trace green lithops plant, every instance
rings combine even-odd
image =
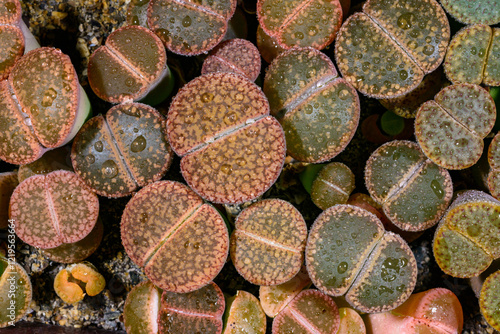
[[[0,256],[0,327],[12,326],[26,314],[30,306],[32,298],[32,287],[30,279],[28,275],[21,265],[2,256]]]
[[[496,330],[500,331],[500,317],[498,297],[500,293],[500,271],[497,271],[487,277],[482,286],[480,293],[479,301],[480,309],[482,314],[485,318],[490,326],[491,326]]]
[[[483,140],[493,128],[496,117],[496,108],[493,99],[485,89],[477,85],[464,83],[449,86],[444,88],[435,96],[434,100],[428,101],[421,105],[418,110],[415,121],[415,135],[424,154],[435,163],[441,167],[454,170],[467,168],[475,164],[482,154],[484,145]]]
[[[311,1],[297,0],[284,2],[277,0],[257,0],[257,17],[260,25],[264,31],[278,42],[280,46],[286,49],[294,47],[312,47],[319,50],[324,48],[333,41],[341,25],[343,14],[341,5],[339,0]]]
[[[129,2],[127,9],[127,13],[126,20],[128,25],[139,25],[148,28],[147,21],[147,11],[149,3],[149,0],[133,0]]]
[[[307,235],[307,226],[300,212],[291,203],[278,199],[267,199],[256,203],[244,209],[237,217],[235,223],[235,228],[231,236],[230,245],[230,251],[231,259],[237,271],[248,281],[257,285],[275,285],[285,283],[294,277],[299,271],[304,259],[304,252]]]
[[[236,0],[224,0],[214,1],[204,0],[195,2],[191,2],[167,0],[150,0],[147,15],[147,22],[149,27],[153,31],[160,37],[167,49],[177,54],[184,55],[197,55],[209,51],[219,43],[225,35],[228,28],[228,21],[233,15],[236,8]]]
[[[487,269],[493,260],[500,257],[500,240],[499,236],[500,230],[500,202],[486,193],[475,190],[467,190],[459,195],[453,202],[441,220],[435,233],[433,243],[433,250],[435,259],[442,271],[453,277],[466,278],[477,276]]]
[[[167,123],[168,137],[174,151],[181,157],[181,171],[188,185],[204,198],[214,203],[237,204],[251,200],[263,194],[278,178],[285,160],[285,137],[278,121],[269,115],[269,103],[259,87],[243,76],[227,72],[205,74],[196,78],[181,88],[173,100],[168,112]]]
[[[326,334],[337,333],[340,323],[339,311],[333,299],[321,292],[321,291],[309,289],[301,292],[274,318],[272,326],[272,334],[291,333]]]
[[[336,204],[345,204],[355,187],[354,175],[350,168],[344,164],[339,162],[333,162],[324,166],[319,172],[312,184],[311,191],[311,199],[317,206],[323,210]]]
[[[424,75],[433,71],[440,65],[444,57],[450,36],[450,28],[444,11],[435,0],[416,1],[386,0],[369,0],[363,6],[363,12],[354,14],[347,19],[342,26],[337,37],[335,47],[335,58],[340,72],[344,78],[363,94],[377,98],[394,98],[405,94],[416,88],[422,80]]]
[[[22,20],[22,11],[20,2],[17,0],[4,0],[0,2],[0,43],[1,47],[0,58],[0,80],[3,80],[7,78],[15,63],[24,53],[24,40],[23,33],[20,27]]]
[[[136,101],[140,100],[153,105],[159,103],[169,95],[173,86],[172,75],[167,65],[167,55],[160,38],[147,29],[139,26],[134,25],[120,28],[111,33],[106,40],[106,44],[96,49],[89,59],[88,70],[89,84],[96,95],[106,101],[114,103]]]
[[[218,334],[222,333],[223,323],[222,317],[225,309],[225,302],[223,292],[215,283],[212,282],[207,285],[195,291],[183,294],[165,291],[161,295],[161,305],[158,317],[159,333],[175,333],[179,334],[202,333],[211,333]]]
[[[232,72],[243,75],[252,81],[255,81],[260,73],[261,69],[261,64],[260,53],[256,46],[249,41],[244,39],[236,38],[234,39],[226,40],[213,49],[203,63],[201,74],[204,74],[216,72]]]
[[[441,4],[448,13],[458,21],[465,24],[482,24],[493,25],[500,22],[500,3],[496,0],[475,0],[472,6],[468,0],[440,0]]]
[[[8,225],[9,213],[8,215],[9,208],[9,204],[12,193],[19,183],[18,178],[17,172],[5,172],[0,174],[0,228],[6,228]]]
[[[73,171],[70,154],[71,152],[71,146],[68,145],[46,152],[42,157],[31,163],[19,166],[18,175],[18,179],[20,183],[29,177],[35,175],[47,174],[53,171],[60,170],[64,170]]]
[[[332,296],[345,296],[346,301],[355,309],[367,313],[381,312],[393,309],[403,303],[411,294],[416,282],[417,270],[415,258],[409,247],[403,239],[394,233],[385,231],[381,222],[375,215],[359,207],[348,205],[336,205],[329,208],[319,215],[311,228],[308,239],[305,254],[307,270],[314,285],[323,292]]]
[[[35,175],[23,181],[14,191],[11,197],[9,211],[10,217],[15,223],[15,232],[20,239],[30,245],[44,249],[57,247],[65,244],[78,242],[87,236],[93,229],[97,220],[99,209],[99,202],[96,194],[92,192],[76,174],[68,171],[61,170],[52,172],[46,175]]]
[[[231,297],[226,300],[226,311],[224,321],[224,327],[223,334],[243,334],[247,333],[258,334],[266,334],[266,316],[260,305],[259,300],[253,295],[246,291],[238,290],[235,296]]]
[[[303,266],[297,275],[290,280],[284,283],[272,286],[260,286],[259,291],[259,298],[262,308],[268,317],[273,318],[283,310],[288,304],[291,301],[305,288],[309,287],[312,283],[308,275],[305,267]]]
[[[371,197],[381,206],[383,211],[393,224],[405,231],[421,231],[436,225],[452,200],[453,188],[451,177],[448,171],[434,163],[424,155],[416,143],[408,141],[392,141],[381,146],[372,153],[365,166],[365,183]]]
[[[204,204],[202,199],[185,185],[172,181],[158,181],[145,187],[135,194],[126,206],[121,219],[121,232],[122,242],[126,252],[135,263],[144,269],[145,273],[154,284],[163,290],[180,293],[191,292],[204,286],[214,279],[222,268],[227,258],[229,249],[229,237],[227,228],[224,220],[216,209],[208,204]]]
[[[158,333],[158,314],[160,307],[160,300],[162,291],[149,281],[143,281],[143,282],[133,287],[128,294],[123,309],[123,322],[127,334],[145,334]]]
[[[487,154],[489,167],[490,167],[487,178],[487,186],[489,191],[491,195],[497,199],[500,199],[500,147],[499,143],[500,139],[500,134],[497,133],[491,142]]]
[[[478,24],[465,27],[455,34],[449,46],[444,63],[445,72],[449,80],[455,83],[466,83],[479,84],[483,83],[490,86],[496,86],[500,85],[500,28],[492,28],[487,25]]]
[[[54,280],[54,289],[56,293],[65,303],[72,304],[80,302],[86,294],[90,296],[95,296],[103,291],[106,283],[104,278],[91,263],[83,262],[81,263],[73,264],[59,271]]]
[[[83,89],[79,86],[76,72],[68,56],[63,54],[59,49],[44,47],[30,51],[17,61],[8,79],[0,82],[0,143],[0,159],[15,164],[25,164],[35,161],[47,150],[65,145],[74,137],[90,113],[90,105],[88,99]]]
[[[460,302],[455,294],[450,290],[443,288],[436,288],[410,295],[406,302],[392,311],[374,314],[370,314],[363,316],[369,332],[374,334],[391,333],[428,333],[439,334],[462,333],[463,323],[463,311]]]
[[[105,116],[99,115],[86,122],[74,140],[71,155],[72,163],[76,173],[99,195],[110,197],[120,197],[129,195],[140,187],[161,179],[169,168],[173,155],[167,139],[165,119],[157,110],[147,105],[138,103],[125,103],[112,107]]]
[[[280,54],[267,69],[263,89],[269,100],[272,115],[279,119],[285,132],[287,148],[287,153],[295,159],[300,161],[316,163],[330,160],[341,152],[351,140],[359,123],[360,111],[359,98],[354,88],[343,79],[339,77],[332,62],[325,54],[312,48],[294,48]]]

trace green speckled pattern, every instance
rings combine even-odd
[[[466,0],[440,0],[441,3],[445,10],[458,21],[465,24],[482,24],[493,25],[500,22],[500,0],[476,0],[472,1]]]
[[[500,294],[500,271],[496,271],[487,278],[483,284],[480,295],[479,302],[481,312],[488,322],[495,330],[500,331],[500,318],[498,298]]]
[[[487,59],[487,63],[484,72],[484,84],[490,86],[500,86],[500,28],[493,28],[493,34]]]
[[[161,291],[157,288],[148,280],[137,285],[129,292],[124,306],[123,317],[125,329],[128,333],[141,334],[146,334],[157,333],[158,328],[157,321],[157,313],[159,309]]]
[[[311,192],[311,198],[316,205],[323,210],[336,204],[345,204],[355,187],[355,176],[348,166],[339,162],[332,162],[322,168],[312,183]]]
[[[29,308],[32,300],[32,285],[29,277],[25,270],[20,264],[13,262],[12,263],[2,256],[0,259],[1,264],[0,281],[0,307],[2,311],[0,311],[0,327],[7,327],[10,323],[14,323],[20,320],[25,315]],[[10,308],[14,307],[13,317],[11,317]],[[12,286],[15,286],[16,292],[12,294]]]
[[[237,291],[236,296],[231,298],[232,300],[226,307],[224,334],[239,334],[243,333],[262,334],[266,334],[266,316],[262,308],[258,299],[253,295],[245,291]]]
[[[500,134],[497,133],[491,142],[488,151],[488,161],[490,168],[487,179],[487,185],[490,192],[492,196],[498,199],[500,196]]]

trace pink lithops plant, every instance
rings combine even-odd
[[[461,305],[457,297],[452,291],[442,288],[435,288],[420,293],[412,294],[408,300],[400,306],[392,311],[374,314],[368,314],[364,318],[368,331],[374,334],[397,333],[405,334],[422,333],[444,334],[461,333],[463,325],[463,313]]]
[[[106,283],[104,278],[92,264],[83,262],[81,263],[71,265],[59,271],[54,280],[54,289],[56,293],[65,303],[72,304],[77,303],[82,300],[86,294],[90,296],[95,296],[103,291]]]
[[[359,98],[355,89],[346,81],[339,77],[331,60],[323,53],[312,48],[294,48],[280,54],[271,64],[267,70],[264,82],[264,92],[269,100],[272,115],[278,118],[283,127],[285,134],[288,154],[298,161],[317,163],[329,160],[336,156],[346,147],[353,137],[359,122],[360,112]]]
[[[22,11],[20,2],[17,0],[2,0],[0,3],[0,44],[1,46],[0,51],[0,80],[3,80],[7,78],[15,63],[24,53],[24,39],[22,30],[19,26],[22,21]]]
[[[225,309],[225,302],[223,292],[215,283],[212,282],[207,285],[195,291],[181,294],[172,292],[164,291],[161,297],[161,303],[158,317],[159,329],[159,333],[174,333],[179,334],[202,333],[211,333],[218,334],[222,333],[223,325],[222,317]]]
[[[144,269],[145,273],[154,284],[163,290],[180,293],[191,292],[206,285],[215,278],[222,268],[227,258],[229,249],[229,237],[227,228],[223,219],[216,209],[208,204],[204,204],[202,199],[186,186],[180,183],[171,181],[158,181],[145,187],[135,194],[127,205],[123,213],[121,223],[121,230],[122,242],[127,253],[134,262]]]
[[[339,162],[333,162],[324,166],[319,172],[312,184],[311,191],[311,199],[318,207],[324,210],[336,204],[345,204],[355,187],[354,175],[348,166]]]
[[[346,301],[355,309],[367,313],[381,312],[393,309],[402,304],[411,294],[415,286],[417,273],[416,260],[407,243],[399,236],[391,232],[386,232],[380,220],[373,214],[356,206],[346,205],[336,205],[329,208],[319,215],[311,228],[308,239],[305,254],[307,270],[314,285],[321,291],[332,296],[345,296]]]
[[[237,291],[236,295],[227,299],[226,306],[226,313],[224,321],[224,329],[223,334],[241,334],[245,333],[262,334],[266,334],[266,316],[257,298],[248,292],[239,290],[241,291]]]
[[[63,54],[59,49],[44,47],[29,52],[17,61],[8,79],[0,82],[0,159],[15,164],[25,164],[35,161],[48,149],[56,148],[65,145],[74,137],[89,114],[90,106],[87,96],[78,83],[76,72],[68,56]]]
[[[256,203],[244,209],[237,217],[235,223],[235,228],[231,236],[230,245],[230,253],[232,261],[237,271],[248,281],[257,285],[275,285],[287,282],[295,276],[299,271],[304,259],[304,252],[307,235],[307,226],[300,212],[291,203],[278,199],[267,199]]]
[[[22,182],[14,191],[10,200],[10,218],[15,220],[15,232],[19,238],[30,245],[44,249],[57,247],[65,244],[78,242],[87,236],[93,229],[97,220],[99,208],[98,198],[75,173],[60,170],[52,172],[46,175],[35,175]]]
[[[495,330],[500,331],[500,318],[498,297],[500,293],[500,271],[497,271],[487,277],[483,284],[480,292],[479,301],[480,308],[481,312],[487,321]]]
[[[204,74],[216,72],[232,72],[243,75],[252,81],[255,81],[260,73],[261,65],[260,53],[256,46],[249,41],[244,39],[235,38],[235,39],[226,40],[213,49],[203,63],[201,73]]]
[[[500,134],[497,133],[491,142],[488,151],[488,161],[490,168],[487,178],[487,186],[489,191],[491,195],[497,199],[500,199]]]
[[[8,216],[10,198],[14,190],[17,186],[19,184],[18,179],[17,172],[5,172],[0,174],[0,228],[7,228],[8,224],[9,214]]]
[[[393,224],[403,230],[415,232],[424,230],[436,225],[446,210],[451,201],[453,193],[453,186],[450,174],[447,170],[435,164],[424,155],[416,143],[409,141],[392,141],[381,146],[372,153],[365,166],[365,184],[371,196],[382,208],[385,214]]]
[[[269,103],[259,87],[243,76],[227,72],[205,74],[196,78],[181,88],[173,100],[168,112],[167,123],[168,137],[174,151],[181,157],[181,172],[190,187],[202,197],[214,203],[237,204],[251,200],[263,194],[277,179],[282,169],[285,158],[285,138],[282,128],[277,120],[269,115]]]
[[[71,157],[75,171],[97,194],[109,197],[120,197],[129,195],[137,189],[160,179],[168,171],[173,155],[167,139],[165,119],[157,110],[147,105],[138,103],[127,103],[114,106],[104,116],[100,115],[93,118],[86,122],[76,137],[73,143]]]
[[[407,93],[416,88],[422,80],[424,75],[433,71],[440,65],[443,60],[450,37],[450,30],[448,20],[444,11],[436,0],[415,1],[389,0],[368,0],[363,6],[363,12],[352,15],[345,21],[340,30],[336,40],[335,55],[336,62],[343,77],[358,90],[368,96],[378,98],[394,98]]]
[[[305,267],[303,266],[297,275],[290,280],[284,283],[272,286],[260,286],[259,291],[259,298],[262,308],[268,317],[273,318],[278,314],[304,289],[309,287],[312,283],[308,275]]]
[[[456,33],[451,41],[445,58],[444,67],[448,79],[454,83],[466,83],[479,84],[483,83],[490,86],[500,86],[500,28],[492,28],[487,25],[478,24],[476,25],[466,26]]]
[[[440,268],[447,274],[454,277],[467,278],[477,276],[489,267],[492,261],[500,257],[500,202],[486,193],[475,190],[469,190],[460,194],[453,202],[441,220],[435,233],[433,243],[433,250],[435,259]]]
[[[500,5],[498,1],[484,0],[475,0],[473,7],[470,2],[466,0],[440,0],[441,4],[448,13],[458,21],[465,24],[482,24],[493,25],[500,22]]]
[[[449,86],[444,88],[435,96],[434,100],[428,101],[421,105],[418,110],[415,121],[415,135],[424,154],[435,163],[444,168],[456,170],[468,168],[476,163],[482,154],[484,145],[483,138],[487,136],[493,128],[496,117],[496,108],[493,99],[485,89],[477,85],[464,83]]]
[[[317,290],[310,289],[301,292],[274,318],[272,326],[272,334],[291,333],[324,334],[336,334],[339,328],[340,320],[339,311],[335,303],[332,298]]]
[[[194,2],[190,1],[158,0],[150,0],[147,15],[148,19],[147,22],[149,27],[153,31],[160,37],[167,49],[179,55],[197,55],[208,51],[215,47],[222,39],[228,29],[228,22],[235,12],[236,6],[236,0],[200,1]]]
[[[280,46],[286,49],[294,47],[312,47],[319,50],[324,48],[333,41],[342,23],[343,13],[339,0],[304,1],[304,0],[284,2],[277,0],[257,0],[257,16],[262,29],[270,36],[277,40]]]
[[[166,62],[167,58],[166,52],[159,37],[146,28],[134,25],[120,28],[111,33],[106,40],[106,44],[95,50],[89,60],[88,69],[89,84],[96,95],[106,101],[114,103],[127,102],[141,100],[156,105],[169,95],[168,89],[164,89],[161,93],[154,89],[171,80],[171,74]],[[152,98],[153,94],[159,96],[156,100]]]

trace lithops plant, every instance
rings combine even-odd
[[[158,334],[158,314],[160,307],[160,300],[162,291],[149,281],[143,281],[143,282],[133,287],[127,296],[123,310],[123,320],[125,329],[128,334]]]
[[[347,145],[353,137],[359,122],[360,112],[359,98],[354,88],[343,79],[339,77],[332,62],[325,54],[312,48],[294,48],[280,54],[269,66],[266,73],[263,90],[269,100],[272,115],[278,118],[283,127],[285,134],[288,154],[298,161],[317,163],[329,160],[339,154]]]
[[[267,199],[256,203],[244,209],[237,217],[235,223],[235,228],[231,236],[230,245],[230,251],[231,259],[237,271],[248,281],[257,285],[275,285],[287,282],[295,276],[299,271],[304,259],[304,252],[307,235],[307,226],[300,212],[291,203],[277,199]]]
[[[285,308],[288,304],[291,301],[304,289],[309,287],[312,283],[307,273],[305,266],[303,266],[297,275],[290,280],[284,283],[272,286],[260,286],[259,291],[259,300],[263,310],[268,317],[273,318]]]
[[[267,63],[271,63],[274,58],[281,52],[285,51],[285,49],[279,46],[279,44],[276,39],[270,36],[264,31],[260,25],[258,25],[256,33],[256,43],[259,51],[262,57]]]
[[[238,290],[236,295],[227,299],[226,304],[226,311],[224,321],[224,327],[223,334],[242,334],[246,333],[261,334],[266,334],[266,316],[260,305],[259,300],[253,295],[246,291]]]
[[[26,314],[30,306],[32,298],[32,287],[30,279],[28,275],[21,265],[8,259],[3,256],[0,256],[0,327],[12,326]]]
[[[95,296],[103,291],[106,283],[104,278],[91,263],[83,262],[81,263],[73,264],[59,271],[54,280],[54,289],[56,293],[65,303],[72,304],[80,302],[86,294],[90,296]]]
[[[120,197],[129,195],[140,187],[160,179],[168,171],[173,155],[167,139],[165,119],[157,110],[147,105],[138,103],[125,103],[112,107],[105,116],[99,115],[86,122],[74,140],[71,155],[72,163],[76,173],[98,194],[109,197]]]
[[[120,28],[111,33],[106,40],[106,44],[96,49],[89,59],[88,70],[89,84],[96,95],[106,101],[114,103],[136,101],[140,100],[146,103],[154,105],[159,103],[169,95],[173,86],[172,75],[167,65],[167,57],[165,49],[159,37],[146,28],[134,25]]]
[[[8,225],[9,213],[8,215],[10,198],[14,190],[17,186],[19,184],[18,179],[17,172],[5,172],[0,174],[0,228],[6,228]]]
[[[54,48],[42,47],[29,52],[17,61],[8,79],[0,82],[0,159],[16,164],[26,164],[34,161],[40,157],[46,150],[62,146],[72,140],[89,114],[90,106],[87,96],[79,84],[75,69],[71,63],[70,58],[59,50]]]
[[[340,72],[344,78],[363,94],[377,98],[394,98],[405,94],[416,88],[422,80],[425,74],[432,72],[440,65],[444,57],[450,36],[449,24],[444,11],[436,0],[429,0],[422,1],[414,0],[408,1],[396,0],[369,0],[363,6],[363,12],[352,15],[345,21],[340,30],[335,43],[335,58]]]
[[[128,3],[126,19],[128,25],[138,25],[143,27],[148,28],[147,21],[147,11],[149,3],[149,0],[133,0]]]
[[[463,325],[463,312],[460,302],[454,293],[448,289],[440,288],[436,288],[411,295],[407,301],[397,308],[389,312],[370,314],[364,316],[365,323],[370,333],[376,334],[393,333],[431,333],[438,334],[461,333]]]
[[[289,333],[326,334],[337,333],[340,323],[339,311],[333,299],[318,290],[309,289],[301,292],[274,318],[272,326],[272,334]]]
[[[479,301],[480,308],[481,312],[489,324],[496,330],[500,330],[500,315],[499,308],[498,297],[500,293],[500,271],[497,271],[487,277],[483,284],[480,292]]]
[[[415,258],[409,247],[403,239],[394,233],[385,231],[381,222],[375,215],[359,207],[348,205],[336,205],[324,211],[318,216],[310,230],[305,253],[307,270],[314,285],[323,292],[332,296],[345,296],[346,301],[355,309],[367,313],[381,312],[393,309],[403,303],[411,294],[416,282],[417,270]]]
[[[225,309],[225,302],[223,292],[215,283],[212,282],[207,285],[197,290],[187,293],[177,293],[165,291],[162,293],[158,318],[159,329],[159,333],[175,333],[179,334],[202,333],[211,333],[218,334],[222,333],[223,323],[222,317]]]
[[[482,24],[493,25],[500,22],[500,3],[496,0],[476,0],[472,6],[468,0],[440,0],[441,4],[448,13],[458,21],[465,24]]]
[[[3,80],[7,78],[15,63],[24,53],[24,37],[20,25],[22,21],[22,11],[20,2],[17,0],[4,0],[0,2],[0,42],[1,46],[0,61],[0,80]]]
[[[186,1],[160,0],[150,0],[147,15],[147,22],[149,27],[153,31],[160,37],[167,49],[177,54],[184,55],[197,55],[209,51],[221,41],[225,34],[228,28],[228,22],[234,13],[236,8],[236,0],[226,0],[210,1],[206,0],[197,2]]]
[[[288,49],[296,46],[301,47],[312,47],[319,50],[330,44],[334,39],[341,25],[343,16],[342,8],[339,0],[309,1],[299,0],[284,2],[277,0],[257,0],[257,17],[260,25],[266,33],[277,41],[282,48]]]
[[[440,268],[447,274],[454,277],[465,278],[477,276],[487,269],[493,260],[500,257],[500,202],[484,192],[473,190],[469,190],[460,194],[453,202],[441,220],[435,233],[433,243],[433,250],[435,259]]]
[[[337,334],[366,334],[366,327],[364,322],[360,314],[353,309],[348,307],[340,307],[339,310],[340,320],[339,329]]]
[[[98,198],[75,173],[61,170],[52,172],[46,175],[35,175],[23,181],[14,191],[11,197],[9,210],[10,216],[15,222],[15,232],[19,238],[30,245],[44,249],[57,247],[61,245],[79,241],[86,237],[93,229],[97,220],[99,209]]]
[[[324,166],[319,172],[312,184],[311,191],[311,199],[318,207],[324,210],[336,204],[345,204],[355,187],[354,175],[350,168],[344,164],[339,162],[333,162]]]
[[[454,83],[466,83],[479,84],[483,83],[490,86],[500,86],[500,28],[492,28],[487,25],[478,24],[476,25],[466,26],[456,33],[450,43],[444,63],[444,67],[447,78]]]
[[[201,70],[201,74],[204,74],[216,72],[232,72],[246,76],[250,81],[255,81],[260,73],[261,65],[260,53],[256,46],[249,41],[244,39],[235,38],[222,42],[210,52],[209,56],[205,59]]]
[[[422,231],[436,224],[444,213],[451,201],[453,192],[453,186],[450,174],[447,170],[435,164],[424,155],[416,143],[408,141],[392,141],[381,146],[372,153],[365,166],[365,183],[370,195],[377,203],[381,205],[384,212],[394,225],[405,231]]]
[[[194,291],[206,285],[215,278],[222,268],[227,258],[229,249],[229,237],[227,228],[223,219],[217,210],[209,204],[204,204],[202,199],[189,188],[183,184],[172,181],[158,181],[145,187],[135,194],[126,206],[121,219],[121,232],[122,242],[126,252],[135,263],[140,266],[151,281],[160,288],[167,291],[182,293]]]
[[[449,86],[444,88],[435,96],[434,100],[428,101],[421,105],[418,110],[415,121],[415,135],[420,146],[425,155],[435,163],[441,167],[454,170],[467,168],[475,164],[482,154],[484,145],[483,140],[493,128],[496,117],[496,108],[493,99],[485,89],[477,85],[464,83]]]
[[[500,139],[500,134],[497,133],[491,142],[487,154],[489,167],[490,167],[487,178],[487,186],[489,191],[491,195],[497,199],[500,199],[500,147],[499,143]]]
[[[53,171],[60,170],[64,170],[73,171],[70,154],[71,152],[71,145],[68,145],[46,152],[42,157],[31,163],[19,166],[18,175],[18,179],[20,183],[29,177],[34,175],[47,174]]]
[[[269,115],[269,103],[259,87],[241,75],[227,72],[205,74],[196,78],[181,88],[173,100],[168,112],[167,123],[168,137],[174,151],[181,157],[181,172],[189,186],[204,198],[214,203],[237,204],[251,200],[263,194],[278,178],[285,160],[285,137],[278,121]]]

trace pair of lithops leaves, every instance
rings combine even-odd
[[[216,46],[224,37],[228,29],[228,22],[236,10],[236,0],[210,0],[188,1],[158,0],[132,0],[127,10],[127,22],[131,25],[140,25],[148,28],[160,38],[167,49],[179,55],[198,55],[207,52]]]
[[[32,50],[19,59],[15,64],[7,79],[0,83],[0,94],[1,98],[0,109],[0,158],[10,163],[17,164],[25,164],[35,161],[48,150],[62,146],[69,142],[74,137],[89,114],[90,106],[87,96],[79,84],[76,72],[68,56],[54,48],[43,47]]]
[[[418,109],[415,121],[415,135],[420,146],[425,155],[435,163],[444,168],[457,170],[467,168],[475,164],[482,155],[484,144],[483,140],[490,132],[494,125],[496,117],[496,109],[494,100],[488,92],[480,86],[473,84],[463,83],[449,86],[444,88],[431,100],[424,103]]]
[[[74,140],[71,155],[72,164],[76,172],[83,180],[89,186],[99,195],[110,197],[120,197],[130,195],[140,187],[161,179],[170,165],[173,155],[167,139],[166,122],[163,116],[155,109],[147,105],[139,103],[122,103],[111,108],[105,116],[99,115],[91,119],[84,124]]]
[[[453,186],[449,171],[437,165],[425,156],[417,144],[413,142],[396,140],[382,145],[372,153],[365,166],[365,183],[371,197],[381,206],[383,211],[393,224],[402,230],[415,232],[424,230],[433,226],[437,223],[451,202],[453,191]]]
[[[18,237],[29,245],[43,249],[44,254],[51,259],[58,262],[68,263],[80,261],[92,254],[97,248],[102,238],[103,230],[102,224],[98,220],[99,204],[97,196],[76,174],[69,171],[60,170],[43,175],[35,175],[25,180],[18,185],[13,192],[10,199],[9,214],[15,223],[15,232]]]
[[[270,65],[266,72],[263,90],[269,100],[272,115],[279,119],[285,132],[287,148],[287,153],[295,159],[301,161],[315,163],[326,161],[331,159],[337,155],[346,147],[353,137],[359,123],[360,111],[359,98],[355,89],[345,80],[339,77],[331,60],[323,53],[312,48],[294,48],[280,54]]]
[[[470,278],[479,275],[491,265],[492,261],[500,257],[500,202],[484,192],[473,190],[468,190],[458,195],[442,218],[435,233],[433,244],[434,256],[439,267],[448,275],[461,278]]]
[[[54,280],[54,289],[56,293],[65,303],[72,304],[77,303],[83,299],[85,295],[94,296],[102,292],[105,287],[106,283],[104,278],[92,264],[87,262],[80,262],[82,263],[73,264],[60,270],[57,274]]]
[[[335,47],[335,58],[342,76],[358,90],[364,94],[377,98],[393,98],[408,93],[419,85],[425,75],[435,70],[443,60],[450,37],[450,30],[448,20],[444,11],[436,0],[417,1],[389,0],[369,0],[363,6],[363,11],[352,15],[344,22],[337,36]]]

